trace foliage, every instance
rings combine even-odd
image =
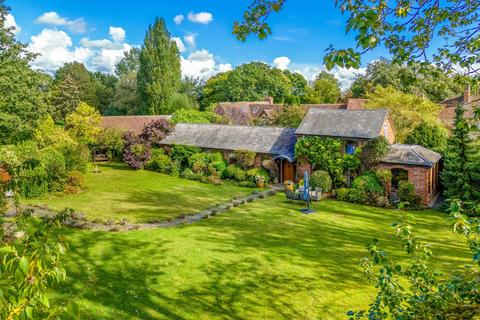
[[[183,145],[173,145],[170,150],[169,154],[171,158],[174,162],[178,163],[181,168],[185,168],[188,167],[189,163],[189,158],[193,155],[199,153],[201,153],[201,149],[195,146]]]
[[[240,65],[233,70],[224,73],[220,73],[207,80],[204,87],[201,102],[202,109],[205,109],[212,104],[223,101],[257,101],[262,100],[268,96],[273,97],[274,101],[282,102],[292,93],[292,85],[288,77],[280,70],[260,62],[251,62],[251,63]]]
[[[391,182],[392,178],[392,174],[391,170],[387,169],[377,169],[375,173],[378,179],[381,183],[385,192],[385,194],[387,197],[390,191],[389,189],[388,191],[387,185]]]
[[[64,121],[67,115],[74,112],[80,102],[80,94],[79,89],[75,81],[70,75],[66,75],[64,79],[60,80],[56,83],[54,88],[51,93],[51,102],[53,109],[53,115],[57,121]]]
[[[405,144],[416,144],[440,153],[443,153],[446,147],[447,142],[448,138],[448,131],[442,124],[436,123],[422,122],[414,127],[412,131],[408,135],[405,140]]]
[[[237,162],[237,163],[242,169],[246,170],[254,166],[255,162],[256,153],[252,151],[244,150],[236,150],[234,151]]]
[[[60,148],[71,145],[76,146],[78,143],[61,127],[55,125],[53,120],[51,116],[46,116],[44,119],[40,120],[37,127],[34,132],[33,136],[33,140],[35,141],[39,148],[44,148],[50,146],[54,146]]]
[[[388,141],[382,136],[380,136],[370,140],[363,146],[362,145],[361,151],[359,155],[361,163],[363,170],[369,170],[374,168],[377,164],[380,159],[388,154],[389,146]]]
[[[311,174],[310,181],[310,185],[312,189],[319,188],[324,192],[330,192],[332,188],[332,181],[330,176],[327,171],[326,171],[318,170],[320,171],[315,171]]]
[[[176,43],[171,38],[171,36],[167,29],[165,21],[160,18],[156,18],[154,24],[149,26],[141,49],[139,58],[140,64],[137,80],[138,84],[138,90],[142,104],[142,114],[169,114],[175,111],[175,107],[172,103],[175,95],[179,91],[181,83],[181,76],[179,52]]]
[[[267,182],[268,183],[270,179],[268,172],[265,169],[261,168],[253,168],[246,171],[246,178],[247,180],[252,182],[255,183],[259,181]]]
[[[194,109],[178,109],[173,113],[172,121],[174,124],[179,123],[222,123],[222,117],[213,112],[209,111],[201,111]]]
[[[128,51],[124,51],[124,55],[120,61],[116,64],[115,68],[115,72],[116,76],[120,78],[128,74],[132,73],[136,74],[139,70],[140,66],[139,58],[140,60],[140,48],[134,47]]]
[[[246,180],[247,174],[246,176],[246,171],[237,165],[232,164],[232,165],[227,166],[227,167],[223,173],[223,176],[225,179],[234,180],[241,182]]]
[[[124,146],[123,134],[124,134],[122,130],[118,128],[106,128],[101,130],[96,139],[95,145],[95,149],[99,150],[106,153],[108,160],[120,160],[123,152]]]
[[[454,0],[445,2],[430,0],[419,3],[415,0],[397,1],[382,0],[373,4],[367,1],[359,0],[337,0],[336,4],[343,14],[347,14],[348,18],[345,31],[356,33],[355,48],[337,49],[330,46],[324,59],[324,63],[329,70],[335,66],[350,68],[359,68],[361,55],[373,50],[380,46],[384,46],[391,55],[395,63],[404,63],[414,61],[419,61],[426,66],[434,63],[445,69],[453,69],[458,66],[472,72],[477,71],[480,60],[479,49],[476,42],[480,31],[476,24],[480,5],[477,1]],[[249,34],[253,34],[264,40],[272,32],[267,21],[271,13],[280,11],[286,0],[253,0],[247,11],[243,15],[243,21],[234,23],[233,32],[239,40],[245,41]],[[439,45],[433,53],[429,50],[437,38],[444,39],[443,44]]]
[[[465,209],[462,203],[457,201],[452,201],[449,209],[454,233],[464,236],[473,255],[472,261],[460,271],[452,271],[447,276],[432,268],[431,260],[433,255],[429,244],[422,242],[413,232],[412,217],[409,213],[404,213],[402,220],[393,225],[396,229],[396,234],[400,239],[401,246],[410,259],[407,265],[401,264],[390,257],[381,249],[379,241],[375,239],[367,246],[370,257],[364,258],[361,263],[364,268],[364,273],[370,282],[374,283],[378,293],[368,310],[355,311],[349,311],[350,319],[382,319],[386,318],[403,319],[422,319],[426,317],[434,319],[472,319],[480,314],[478,302],[480,298],[478,290],[478,277],[480,273],[478,266],[480,248],[478,220],[469,220],[465,214]]]
[[[341,93],[340,82],[331,74],[325,71],[320,72],[313,83],[313,89],[314,103],[338,103],[341,97]]]
[[[106,114],[111,115],[133,115],[140,114],[141,110],[140,105],[140,98],[138,94],[137,87],[138,87],[137,80],[137,73],[133,72],[131,72],[121,75],[116,85],[115,92],[114,96],[112,100],[112,105]]]
[[[95,85],[95,92],[98,103],[98,108],[99,112],[103,115],[107,115],[111,111],[112,107],[113,100],[115,95],[115,91],[118,80],[116,76],[108,74],[101,72],[96,72],[91,75]]]
[[[419,196],[417,195],[415,191],[415,187],[413,183],[406,181],[400,181],[397,193],[399,200],[403,202],[406,207],[413,208],[418,208],[420,205],[421,200]]]
[[[13,28],[7,28],[5,22],[9,10],[4,4],[3,0],[0,3],[0,113],[0,144],[9,144],[30,139],[38,121],[46,116],[48,110],[46,89],[44,90],[45,76],[39,72],[32,70],[29,64],[32,60],[35,57],[25,49],[25,45],[17,41],[13,32]]]
[[[69,172],[68,171],[67,185],[69,186],[73,186],[78,188],[81,190],[86,189],[87,185],[86,184],[85,177],[82,172],[81,172],[77,170],[73,170]]]
[[[299,105],[284,105],[280,112],[275,113],[273,119],[272,124],[276,126],[282,127],[293,128],[297,128],[303,120],[306,112],[305,108]]]
[[[87,103],[95,108],[99,108],[99,102],[96,93],[96,84],[92,74],[88,71],[83,63],[77,62],[72,62],[70,63],[66,63],[55,72],[55,77],[53,91],[55,96],[67,96],[72,97],[79,100]],[[79,96],[73,95],[73,92],[67,92],[64,90],[68,90],[74,87],[77,91]],[[65,86],[65,81],[70,82],[68,87]],[[68,112],[62,112],[64,115],[68,114],[72,110],[68,110]]]
[[[125,144],[123,155],[123,161],[132,169],[136,170],[140,169],[144,167],[145,162],[149,160],[151,155],[151,148],[149,144],[144,144],[142,140],[133,132],[129,131],[124,134],[124,138]]]
[[[403,65],[398,64],[383,58],[368,64],[365,75],[358,75],[350,88],[353,98],[363,98],[368,94],[373,92],[377,86],[386,87],[393,87],[401,92],[418,96],[424,96],[429,100],[435,102],[440,102],[446,99],[463,93],[462,79],[454,73],[446,72],[442,69],[431,65],[422,65],[418,63],[412,63]]]
[[[186,95],[190,101],[190,104],[196,108],[198,108],[198,102],[201,98],[203,89],[205,84],[205,80],[199,77],[185,76],[182,80],[180,89],[180,93]]]
[[[307,159],[312,165],[314,170],[323,170],[328,172],[333,182],[333,187],[338,187],[343,184],[344,179],[343,174],[341,147],[342,144],[340,140],[332,138],[312,137],[304,137],[297,140],[295,147],[295,155],[296,159],[303,158]]]
[[[379,195],[384,194],[384,189],[378,177],[375,173],[370,171],[365,173],[362,175],[355,178],[351,186],[355,189],[362,190],[373,199]]]
[[[464,116],[464,107],[460,105],[456,107],[455,126],[453,130],[453,134],[448,141],[444,156],[444,168],[441,174],[441,177],[444,188],[446,197],[453,199],[459,199],[466,202],[471,201],[480,202],[480,166],[477,164],[480,163],[480,152],[473,146],[470,134],[471,127]]]
[[[151,158],[146,162],[145,167],[146,169],[166,174],[170,174],[172,170],[172,161],[170,157],[163,152],[165,151],[161,148],[153,148],[152,151]]]
[[[77,141],[81,144],[86,145],[91,145],[95,143],[97,137],[101,131],[100,126],[101,118],[99,113],[94,108],[83,102],[81,102],[76,109],[74,113],[67,115],[66,119],[65,128],[70,135]]]
[[[145,125],[139,137],[143,143],[150,145],[148,146],[156,147],[160,146],[160,142],[166,137],[166,135],[172,132],[173,128],[171,124],[168,120],[162,118],[160,119],[154,120],[149,123]]]
[[[395,129],[396,137],[396,141],[400,143],[404,143],[405,139],[416,125],[426,122],[440,124],[438,116],[441,109],[440,106],[422,97],[410,94],[405,94],[391,87],[376,87],[374,92],[366,96],[370,99],[364,106],[370,109],[382,109],[387,108]]]

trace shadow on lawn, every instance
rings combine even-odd
[[[116,311],[100,318],[111,319],[126,317],[144,319],[194,319],[198,318],[243,319],[264,318],[271,319],[316,318],[320,316],[334,317],[353,308],[362,307],[368,298],[365,293],[374,292],[367,283],[358,264],[360,258],[367,254],[365,247],[374,237],[379,238],[384,248],[396,254],[400,253],[399,243],[389,226],[396,216],[395,212],[384,214],[376,209],[362,212],[362,208],[327,202],[315,205],[316,215],[308,216],[300,214],[295,206],[278,198],[268,199],[235,209],[223,215],[188,226],[176,229],[181,237],[188,237],[190,246],[206,248],[193,272],[198,276],[182,275],[190,270],[172,268],[166,271],[165,260],[182,268],[188,257],[175,252],[180,240],[157,240],[162,236],[156,236],[151,239],[101,233],[81,233],[75,237],[70,256],[71,266],[67,267],[69,283],[64,286],[67,292],[78,293],[78,285],[90,284],[83,294],[84,299]],[[167,289],[164,282],[176,284],[174,278],[184,276],[181,286]],[[445,243],[438,245],[442,250],[454,252],[454,245]],[[94,310],[85,310],[86,318],[97,318]]]

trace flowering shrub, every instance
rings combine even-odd
[[[132,169],[136,170],[140,169],[144,167],[146,161],[150,160],[151,153],[150,146],[142,143],[138,136],[132,132],[128,132],[124,134],[125,146],[123,157],[124,162]]]
[[[160,146],[160,142],[166,137],[166,135],[172,132],[173,128],[169,121],[165,119],[159,119],[151,122],[145,126],[141,133],[139,137],[141,141],[145,144],[155,147]]]

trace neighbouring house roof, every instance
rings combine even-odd
[[[136,115],[134,116],[103,116],[101,119],[101,126],[104,128],[115,128],[127,131],[132,131],[138,134],[141,133],[146,124],[158,119],[163,119],[170,120],[172,115]]]
[[[330,110],[314,108],[310,108],[302,122],[296,131],[297,135],[309,135],[344,138],[352,138],[371,139],[379,136],[383,127],[383,125],[388,115],[388,110],[381,109],[371,110]]]
[[[441,155],[433,151],[421,146],[417,145],[394,144],[390,146],[388,154],[380,162],[387,163],[400,164],[420,166],[431,167],[441,159]]]
[[[175,126],[174,131],[165,138],[162,143],[168,145],[176,144],[191,145],[203,148],[222,150],[247,150],[266,154],[277,155],[281,155],[293,160],[294,154],[294,147],[296,142],[295,129],[272,127],[240,126],[236,125],[204,124],[190,124],[180,123]]]
[[[248,125],[255,119],[265,115],[271,118],[285,106],[282,104],[274,104],[269,101],[254,101],[252,102],[219,102],[214,110],[214,112],[222,116],[233,124],[238,125]],[[343,109],[359,110],[364,109],[363,107],[364,103],[368,101],[368,99],[349,99],[348,103],[330,104],[302,104],[301,106],[307,110],[311,108],[328,109],[338,110]]]

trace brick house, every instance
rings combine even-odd
[[[467,84],[463,95],[458,96],[444,100],[440,104],[442,108],[439,115],[440,119],[447,127],[447,128],[452,129],[454,125],[455,113],[455,108],[460,104],[465,105],[465,117],[468,119],[472,119],[474,115],[474,109],[480,106],[480,95],[478,91],[472,92],[471,86]],[[480,124],[478,124],[479,129],[480,128]]]

